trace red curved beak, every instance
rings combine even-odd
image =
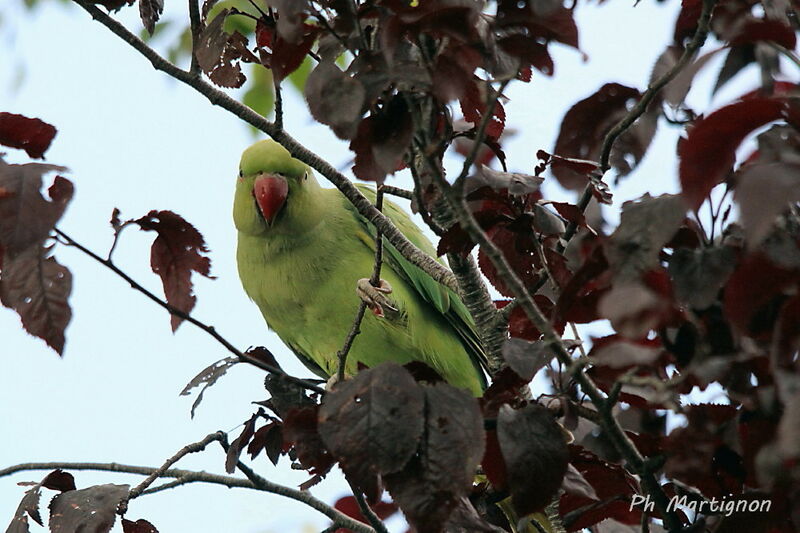
[[[288,184],[286,180],[279,176],[265,174],[255,179],[253,193],[262,215],[270,226],[283,206],[288,196]]]

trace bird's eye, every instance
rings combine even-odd
[[[304,172],[304,180],[307,180],[308,175],[307,171],[305,174]]]
[[[243,177],[243,172],[240,168],[239,172],[239,176],[240,178]]]

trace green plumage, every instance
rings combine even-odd
[[[261,141],[247,149],[242,157],[233,213],[238,233],[237,261],[244,290],[260,309],[267,323],[309,368],[323,378],[337,372],[337,353],[341,348],[360,302],[356,292],[357,280],[371,276],[374,261],[375,231],[337,189],[321,189],[310,169],[273,141]],[[400,310],[399,316],[383,318],[367,312],[348,357],[346,373],[353,376],[360,362],[371,367],[388,360],[403,364],[417,359],[433,367],[450,383],[479,395],[486,385],[480,362],[484,359],[470,315],[458,297],[404,258],[384,238],[384,260],[381,277],[389,282],[394,291],[388,296]],[[285,203],[270,225],[258,209],[253,191],[256,178],[264,175],[281,175],[289,184]],[[406,214],[393,203],[384,201],[384,212],[412,243],[433,256],[433,246]],[[361,192],[374,201],[375,191],[360,185]]]

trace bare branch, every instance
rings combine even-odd
[[[645,113],[649,105],[655,97],[681,70],[687,66],[697,52],[704,44],[708,33],[711,14],[717,0],[703,0],[703,7],[698,22],[698,27],[692,39],[675,65],[650,85],[639,101],[607,134],[602,145],[600,161],[600,169],[603,174],[610,168],[609,162],[611,150],[615,142],[639,117]]]
[[[186,445],[173,456],[165,461],[163,465],[153,472],[143,481],[138,485],[130,490],[127,497],[121,501],[118,507],[118,514],[124,515],[127,510],[129,501],[138,497],[157,479],[173,465],[188,454],[203,451],[208,444],[214,441],[219,441],[226,438],[224,432],[216,432],[208,435],[200,441]]]
[[[404,198],[408,200],[413,200],[413,192],[407,190],[392,186],[386,185],[382,185],[381,188],[385,194],[391,195]]]
[[[202,30],[199,7],[199,0],[188,0],[188,4],[190,20],[190,28],[192,39],[190,73],[199,78],[201,71],[199,63],[196,55],[200,34]]]
[[[294,489],[273,483],[257,474],[249,467],[240,461],[237,461],[237,467],[248,479],[256,488],[298,500],[321,512],[333,520],[334,524],[343,527],[350,529],[356,533],[377,533],[374,529],[366,525],[359,521],[353,519],[312,496],[309,492]],[[220,444],[227,454],[229,446],[226,440],[220,440]]]
[[[363,494],[348,480],[350,486],[356,501],[363,516],[366,517],[369,522],[376,531],[378,533],[389,533],[388,530],[381,520],[369,506],[365,499]]]
[[[287,374],[282,370],[240,351],[221,335],[217,332],[215,328],[202,322],[181,310],[176,308],[154,294],[133,279],[108,259],[104,259],[76,241],[58,228],[54,228],[54,232],[64,240],[67,245],[74,247],[109,269],[130,284],[131,288],[138,291],[173,315],[177,316],[201,329],[211,336],[242,361],[251,364],[268,372],[279,376],[306,389],[322,394],[326,393],[324,389],[305,380]]]
[[[373,529],[351,518],[313,496],[308,492],[270,482],[254,473],[248,468],[254,479],[244,479],[232,476],[213,474],[207,472],[178,469],[168,469],[160,474],[159,478],[172,478],[182,481],[181,485],[195,482],[225,486],[229,488],[242,488],[270,493],[290,498],[305,504],[327,516],[339,527],[344,527],[359,533],[376,533]],[[0,470],[0,478],[20,472],[61,469],[66,470],[79,470],[102,471],[149,476],[160,469],[152,467],[135,466],[115,463],[65,462],[34,462],[14,465]],[[148,495],[162,490],[160,486],[150,490]],[[166,485],[178,486],[178,484],[167,483]]]
[[[283,130],[283,100],[282,96],[281,83],[278,79],[273,76],[274,87],[275,97],[275,104],[274,108],[275,112],[275,127],[279,130]]]
[[[458,290],[456,279],[448,269],[410,242],[390,220],[375,208],[367,198],[356,188],[354,184],[330,164],[302,145],[287,133],[248,107],[242,104],[224,92],[215,88],[200,77],[181,69],[162,57],[123,25],[94,5],[85,0],[72,0],[95,19],[148,59],[154,68],[161,71],[191,87],[204,96],[214,105],[221,107],[257,129],[267,134],[289,151],[293,157],[309,165],[336,186],[353,205],[362,216],[375,225],[405,258],[427,273],[438,282],[454,290]]]

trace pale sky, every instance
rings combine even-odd
[[[309,373],[265,326],[259,312],[241,290],[235,267],[235,233],[229,213],[239,154],[254,139],[247,127],[191,89],[155,71],[145,59],[76,6],[45,2],[33,13],[24,12],[21,0],[5,0],[0,10],[0,110],[41,118],[59,129],[46,161],[69,167],[77,191],[60,227],[74,238],[104,256],[111,242],[110,213],[117,206],[125,218],[140,217],[152,209],[170,209],[182,215],[202,232],[211,250],[213,280],[194,277],[198,304],[194,313],[243,350],[251,345],[267,345],[288,372],[305,377]],[[249,402],[264,399],[262,371],[239,364],[207,392],[194,420],[188,418],[192,399],[177,396],[185,384],[205,366],[230,354],[204,333],[186,323],[172,336],[168,315],[111,273],[79,252],[59,244],[55,256],[72,270],[74,283],[71,301],[73,312],[63,359],[23,331],[13,311],[0,309],[3,370],[0,376],[0,467],[31,461],[89,461],[158,466],[181,447],[217,430],[235,430],[255,409]],[[643,89],[655,60],[669,41],[679,3],[618,1],[580,6],[576,14],[586,60],[574,49],[552,45],[557,74],[552,80],[535,74],[533,82],[512,84],[506,109],[509,125],[520,133],[504,145],[510,169],[531,172],[538,148],[551,151],[563,112],[610,80]],[[147,518],[163,532],[178,531],[255,533],[318,531],[329,525],[326,517],[289,499],[258,492],[195,484],[132,501],[127,518]],[[610,219],[616,221],[618,205],[643,193],[677,192],[674,150],[679,130],[662,122],[655,143],[638,171],[617,188]],[[292,135],[347,172],[347,147],[325,127],[313,124],[303,100],[293,89],[286,89],[286,127]],[[154,234],[128,229],[115,254],[116,264],[156,293],[162,295],[160,281],[149,269],[149,246]],[[46,472],[30,472],[0,479],[0,526],[7,526],[25,489],[15,482],[41,479]],[[291,470],[285,457],[276,468],[262,455],[253,467],[271,481],[296,486],[309,476]],[[203,453],[184,459],[176,467],[223,473],[224,454],[213,445]],[[138,483],[142,478],[108,473],[74,472],[79,488],[102,483]],[[339,474],[335,473],[311,491],[330,504],[346,492]],[[704,79],[689,98],[700,107],[707,105],[711,80]],[[121,11],[120,18],[138,33],[141,27],[136,6]],[[167,1],[165,18],[184,18],[185,2]],[[544,192],[547,199],[572,199],[549,178]],[[23,152],[9,149],[7,160],[16,164],[28,160]],[[730,87],[715,99],[717,107],[737,93]],[[756,82],[753,74],[737,77],[739,88]],[[400,175],[388,183],[409,187],[408,180]],[[710,67],[718,70],[720,57]]]

